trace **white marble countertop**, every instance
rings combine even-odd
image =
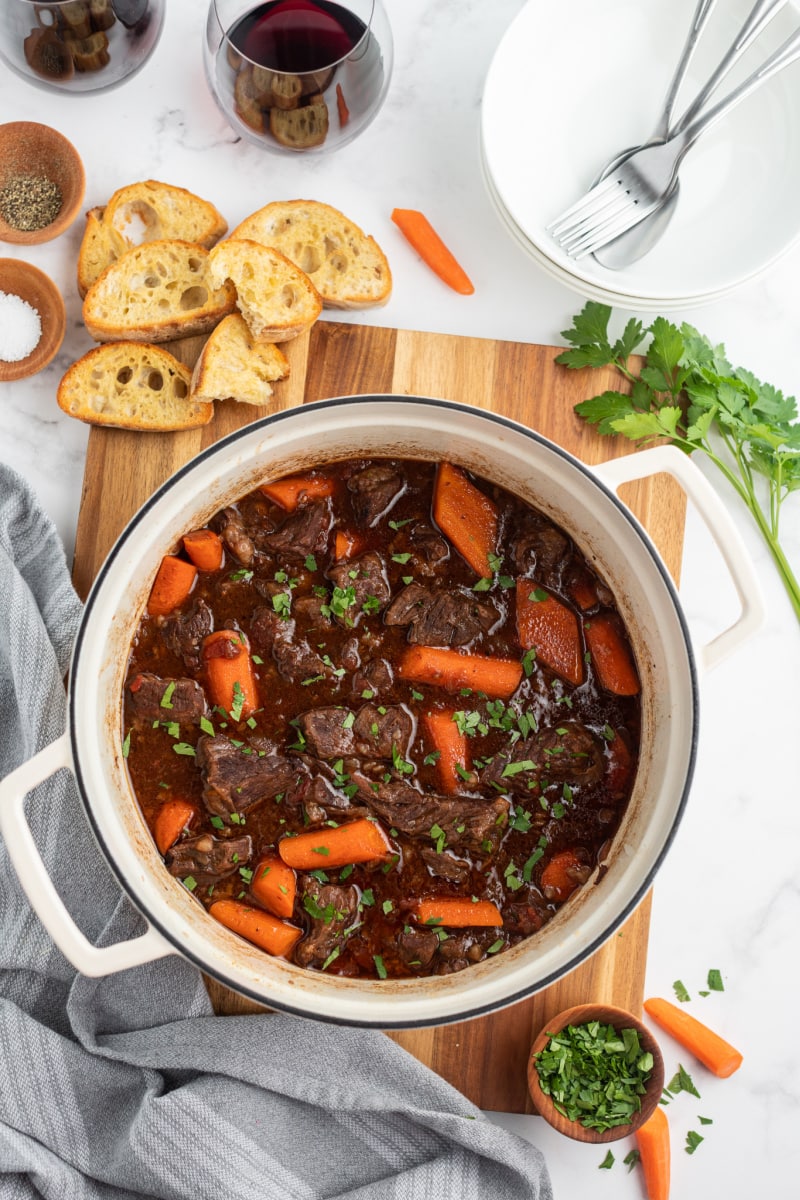
[[[338,206],[376,237],[390,257],[395,280],[392,300],[383,310],[334,316],[374,324],[554,344],[584,301],[546,275],[516,247],[499,222],[480,180],[478,130],[482,86],[491,57],[521,0],[388,0],[396,53],[394,77],[383,112],[361,138],[331,157],[286,160],[239,142],[218,112],[203,79],[201,44],[206,5],[196,0],[170,0],[164,35],[151,61],[134,80],[107,95],[62,98],[25,84],[0,67],[1,119],[32,119],[54,125],[75,143],[87,168],[86,207],[102,203],[120,185],[148,176],[180,184],[214,201],[232,226],[268,200],[312,196]],[[694,996],[688,1008],[744,1051],[744,1067],[728,1081],[717,1080],[663,1035],[668,1074],[681,1062],[691,1071],[703,1100],[681,1094],[672,1106],[674,1198],[719,1194],[737,1200],[759,1193],[781,1200],[796,1196],[800,1164],[800,1039],[797,1035],[798,931],[800,924],[800,809],[793,740],[798,735],[800,650],[797,620],[749,516],[721,479],[706,471],[737,523],[762,578],[767,622],[749,644],[702,680],[700,749],[688,810],[655,885],[646,992],[673,998],[672,981],[681,978]],[[62,371],[92,344],[82,326],[74,276],[81,220],[57,241],[29,249],[3,245],[2,255],[27,259],[50,274],[64,292],[68,314],[67,336],[55,363],[34,379],[0,386],[0,457],[31,481],[73,553],[88,427],[61,414],[54,399]],[[674,314],[726,345],[730,358],[790,393],[800,392],[800,360],[797,355],[797,284],[800,250],[794,250],[757,281],[704,308]],[[630,1146],[617,1142],[613,1169],[597,1170],[606,1150],[572,1143],[532,1117],[508,1117],[507,1123],[542,1146],[550,1166],[557,1199],[642,1197],[640,1172],[629,1173],[621,1161]],[[735,614],[732,591],[718,553],[692,510],[687,525],[681,596],[693,633],[701,642]],[[475,281],[475,295],[466,299],[448,290],[418,262],[389,219],[393,206],[420,208],[438,226]],[[782,536],[790,560],[800,568],[800,497],[786,504]],[[714,1119],[694,1156],[683,1153],[686,1130],[698,1128],[697,1113]],[[698,998],[712,967],[721,969],[726,991]]]

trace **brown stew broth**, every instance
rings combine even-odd
[[[498,954],[539,930],[568,898],[563,889],[543,888],[542,873],[557,852],[576,851],[570,887],[579,887],[602,860],[623,816],[634,777],[640,734],[640,696],[615,695],[600,686],[585,640],[585,625],[601,612],[616,614],[613,597],[570,538],[529,505],[486,480],[469,477],[499,511],[496,574],[485,582],[441,533],[431,515],[437,464],[415,461],[374,459],[324,465],[309,475],[334,481],[330,497],[306,498],[290,513],[256,489],[207,523],[224,538],[224,561],[219,571],[199,571],[191,594],[173,615],[143,618],[132,643],[124,700],[126,762],[135,795],[151,831],[164,801],[180,797],[194,802],[198,816],[165,857],[203,905],[230,898],[260,908],[249,889],[254,865],[285,837],[366,816],[379,820],[392,846],[392,859],[327,870],[322,858],[315,877],[300,871],[292,923],[304,932],[292,956],[303,965],[340,975],[378,978],[449,973]],[[422,625],[386,624],[386,612],[413,581],[430,594],[459,593],[461,609],[448,627],[459,652],[523,662],[521,683],[509,700],[400,679],[396,665],[412,637],[447,637]],[[204,802],[204,774],[193,751],[208,733],[209,721],[217,738],[229,738],[243,755],[277,754],[296,765],[301,781],[223,821]],[[368,778],[373,791],[402,782],[427,796],[491,804],[506,796],[507,813],[478,846],[450,845],[434,816],[425,832],[403,833],[388,818],[370,810],[369,788],[351,781],[356,771]],[[341,707],[357,715],[367,703],[383,708],[399,706],[413,718],[413,736],[392,758],[373,759],[352,753],[316,759],[297,719],[315,708]],[[245,721],[213,708],[198,634],[192,642],[187,619],[206,605],[216,628],[241,631],[254,658],[260,705]],[[585,681],[576,687],[522,648],[517,635],[515,592],[522,586],[556,598],[578,616]],[[327,614],[334,588],[336,530],[358,541],[346,561],[357,574],[364,555],[377,554],[391,595],[387,603],[345,607],[340,621]],[[129,687],[144,672],[166,680],[196,680],[209,703],[202,731],[195,718],[183,724],[169,708],[142,716]],[[460,712],[469,753],[457,795],[445,794],[422,715],[444,709]],[[494,901],[503,916],[503,927],[425,928],[413,916],[417,900],[443,896]],[[253,853],[228,874],[176,866],[174,853],[204,834],[219,840],[250,837]],[[371,524],[349,483],[375,466],[395,469],[404,486]],[[265,539],[314,504],[325,510],[324,527],[307,555],[301,539],[289,550],[273,550]],[[355,909],[328,932],[314,899],[326,883],[347,888]],[[586,739],[591,753],[576,750],[574,775],[535,741],[545,729],[557,754],[559,737]],[[494,610],[466,643],[456,643],[472,627],[463,617],[471,600]],[[523,745],[537,746],[536,770],[498,771],[493,762],[519,763]],[[303,648],[294,658],[281,633],[269,644],[278,619],[294,622],[289,643]],[[578,581],[584,585],[583,611],[574,600]],[[375,659],[391,665],[385,669],[364,667]],[[186,621],[181,642],[174,633],[179,621]],[[597,600],[586,608],[586,586]],[[316,933],[320,949],[307,953]],[[448,877],[435,871],[444,861]]]

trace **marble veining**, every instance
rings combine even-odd
[[[39,120],[57,126],[79,149],[87,170],[86,207],[102,203],[120,185],[148,176],[183,185],[214,201],[233,226],[267,200],[314,196],[343,209],[379,240],[390,257],[396,285],[388,307],[371,313],[333,314],[335,319],[553,344],[583,302],[523,255],[500,224],[480,179],[478,125],[483,80],[496,47],[521,0],[386,0],[395,38],[394,76],[383,111],[360,138],[331,158],[286,160],[238,140],[218,111],[205,84],[201,50],[206,6],[198,0],[171,0],[164,33],[151,62],[129,83],[106,96],[58,97],[27,85],[0,68],[0,118]],[[800,630],[766,551],[741,504],[713,470],[701,465],[739,528],[762,581],[768,616],[760,633],[701,681],[700,745],[690,804],[655,886],[646,992],[671,997],[673,980],[682,979],[692,995],[691,1009],[743,1050],[744,1066],[732,1079],[718,1081],[663,1035],[668,1076],[681,1062],[692,1074],[703,1099],[680,1094],[669,1107],[673,1136],[673,1197],[685,1200],[714,1195],[743,1200],[759,1194],[794,1200],[800,1176],[800,1054],[796,1000],[800,978],[800,812],[797,760]],[[26,258],[50,274],[62,289],[69,313],[66,340],[55,362],[36,379],[0,386],[0,457],[32,482],[72,555],[88,429],[59,411],[54,392],[63,369],[92,345],[81,323],[74,267],[82,229],[80,220],[60,240],[28,250],[3,245],[2,255]],[[797,355],[797,281],[800,253],[796,248],[760,278],[712,304],[677,314],[726,346],[731,359],[792,394],[800,390],[800,360]],[[541,1146],[548,1159],[558,1200],[641,1200],[642,1183],[621,1161],[631,1146],[616,1142],[612,1170],[597,1170],[606,1150],[572,1143],[531,1117],[493,1115]],[[703,644],[735,617],[737,604],[720,557],[693,509],[687,521],[681,597],[695,639]],[[475,281],[474,297],[451,293],[423,268],[389,220],[393,206],[421,208],[443,233]],[[781,536],[789,559],[800,568],[800,497],[786,503]],[[699,998],[711,967],[721,969],[726,991]],[[700,1129],[705,1140],[691,1157],[682,1149],[688,1129]],[[527,114],[515,113],[522,151]],[[698,1113],[714,1121],[699,1128]]]

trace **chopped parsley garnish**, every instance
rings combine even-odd
[[[339,956],[341,952],[341,948],[336,946],[327,957],[322,965],[322,971],[326,970]]]
[[[394,520],[388,521],[388,527],[395,531],[399,531],[403,526],[409,523],[414,518],[408,518],[400,521]]]
[[[638,1148],[634,1148],[623,1158],[623,1163],[628,1166],[628,1173],[635,1168],[639,1161],[641,1156]]]
[[[674,981],[672,986],[678,1001],[682,1003],[688,1002],[691,998],[689,993],[685,986],[681,980]]]
[[[173,709],[172,696],[176,687],[176,681],[170,681],[165,690],[160,700],[160,707],[167,709]]]
[[[361,897],[361,903],[368,906],[374,905],[374,894],[372,889],[363,889]]]
[[[487,954],[494,954],[498,952],[505,944],[504,939],[499,937],[492,945],[487,948]]]
[[[324,856],[328,856],[330,853],[329,847],[325,846],[321,846],[317,847],[313,847],[311,852]]]
[[[388,899],[383,902],[382,906],[383,914],[388,915],[393,909],[393,903],[391,899]]]
[[[718,969],[710,969],[707,976],[708,988],[713,991],[725,991],[721,973]]]
[[[234,682],[233,691],[233,700],[230,715],[233,721],[237,722],[241,720],[245,699],[244,692],[238,680]]]
[[[387,979],[387,972],[383,962],[382,956],[378,955],[374,955],[373,958],[378,976],[382,979]]]
[[[404,564],[408,562],[411,557],[411,552],[404,552],[402,553],[396,553],[391,556],[393,561],[400,564]]]
[[[249,884],[252,880],[253,874],[253,870],[245,867],[239,867],[239,873],[241,877],[245,882]]]
[[[471,589],[477,592],[482,592],[490,590],[492,583],[492,579],[489,577],[481,577]]]
[[[445,832],[437,822],[431,826],[429,833],[430,837],[436,844],[436,849],[437,853],[442,853],[446,845],[446,836]]]
[[[215,737],[215,732],[214,727],[210,720],[203,715],[200,719],[200,727],[203,732],[212,737]]]
[[[314,572],[318,569],[316,560],[313,554],[309,554],[304,561],[305,566],[308,571]]]
[[[608,1150],[604,1159],[599,1165],[599,1169],[609,1169],[612,1167],[615,1160],[614,1156],[611,1150]]]
[[[272,598],[272,603],[274,611],[283,619],[289,620],[291,611],[291,596],[289,592],[282,591],[275,594]]]
[[[356,594],[353,584],[344,589],[335,586],[331,594],[329,603],[321,605],[320,612],[327,617],[333,616],[348,620],[346,611],[356,603]]]
[[[534,664],[536,659],[536,650],[530,647],[524,654],[522,658],[522,665],[526,677],[530,677],[533,671]]]
[[[528,594],[528,599],[533,602],[541,602],[548,599],[548,593],[544,590],[538,587]]]
[[[348,864],[341,869],[339,876],[340,881],[346,880],[352,872],[354,868],[354,864]]]
[[[232,581],[237,582],[241,581],[248,582],[253,578],[253,571],[243,568],[229,574],[228,578]]]
[[[172,747],[173,751],[178,755],[195,757],[196,752],[195,747],[190,744],[183,742],[175,742]]]
[[[689,1130],[686,1135],[686,1146],[684,1147],[686,1154],[693,1154],[705,1138],[694,1130]]]
[[[413,774],[415,769],[412,763],[404,759],[397,746],[393,742],[392,749],[392,762],[395,770],[402,775],[409,775]]]
[[[131,731],[129,730],[122,744],[122,754],[123,758],[127,758],[130,752],[131,736]]]
[[[441,752],[437,750],[427,754],[423,760],[423,764],[431,766],[436,764],[440,758]]]
[[[374,613],[379,611],[381,606],[381,602],[375,595],[368,595],[362,605],[362,610],[369,614]]]
[[[694,1096],[699,1099],[700,1094],[695,1085],[690,1074],[679,1063],[679,1069],[666,1087],[667,1092],[672,1096],[681,1092],[685,1092]]]
[[[210,822],[214,828],[219,829],[224,829],[224,823],[221,817],[217,816],[210,816]]]
[[[197,882],[193,876],[189,875],[182,880],[185,887],[190,891],[194,891],[197,886]]]
[[[628,1123],[639,1110],[653,1066],[652,1055],[642,1050],[637,1031],[631,1028],[617,1029],[596,1020],[575,1026],[569,1025],[550,1038],[545,1048],[534,1057],[541,1090],[552,1098],[557,1109],[569,1119],[600,1132]]]

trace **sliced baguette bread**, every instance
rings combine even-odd
[[[78,257],[78,285],[82,297],[104,269],[129,249],[142,242],[177,239],[196,243],[208,249],[227,232],[227,221],[211,203],[183,188],[153,180],[147,180],[122,187],[114,193],[104,208],[94,208],[87,216],[87,227]],[[98,236],[102,231],[105,241]]]
[[[336,209],[318,201],[296,200],[270,203],[247,218],[234,231],[230,237],[249,239],[277,249],[307,274],[328,307],[348,309],[363,308],[386,303],[391,293],[392,279],[388,261],[376,241]]]
[[[236,296],[232,287],[223,281],[218,285],[211,282],[209,270],[209,252],[197,244],[176,240],[146,242],[128,251],[106,269],[90,288],[83,302],[83,319],[89,335],[99,342],[123,340],[142,342],[158,342],[209,332],[221,319],[235,308]]]
[[[209,278],[213,287],[222,287],[230,280],[236,291],[236,304],[255,341],[283,342],[301,334],[315,322],[322,310],[322,300],[307,275],[282,254],[257,242],[241,239],[229,239],[217,244],[209,253]]]
[[[282,352],[273,343],[253,341],[243,317],[236,313],[228,316],[212,331],[194,368],[191,387],[191,398],[198,403],[230,398],[242,403],[264,406],[268,404],[272,391],[271,383],[288,377],[289,364]]]
[[[126,342],[120,342],[92,349],[69,368],[58,386],[57,403],[68,415],[89,423],[133,430],[162,432],[189,429],[208,423],[213,415],[213,405],[190,398],[191,371],[160,346]]]

